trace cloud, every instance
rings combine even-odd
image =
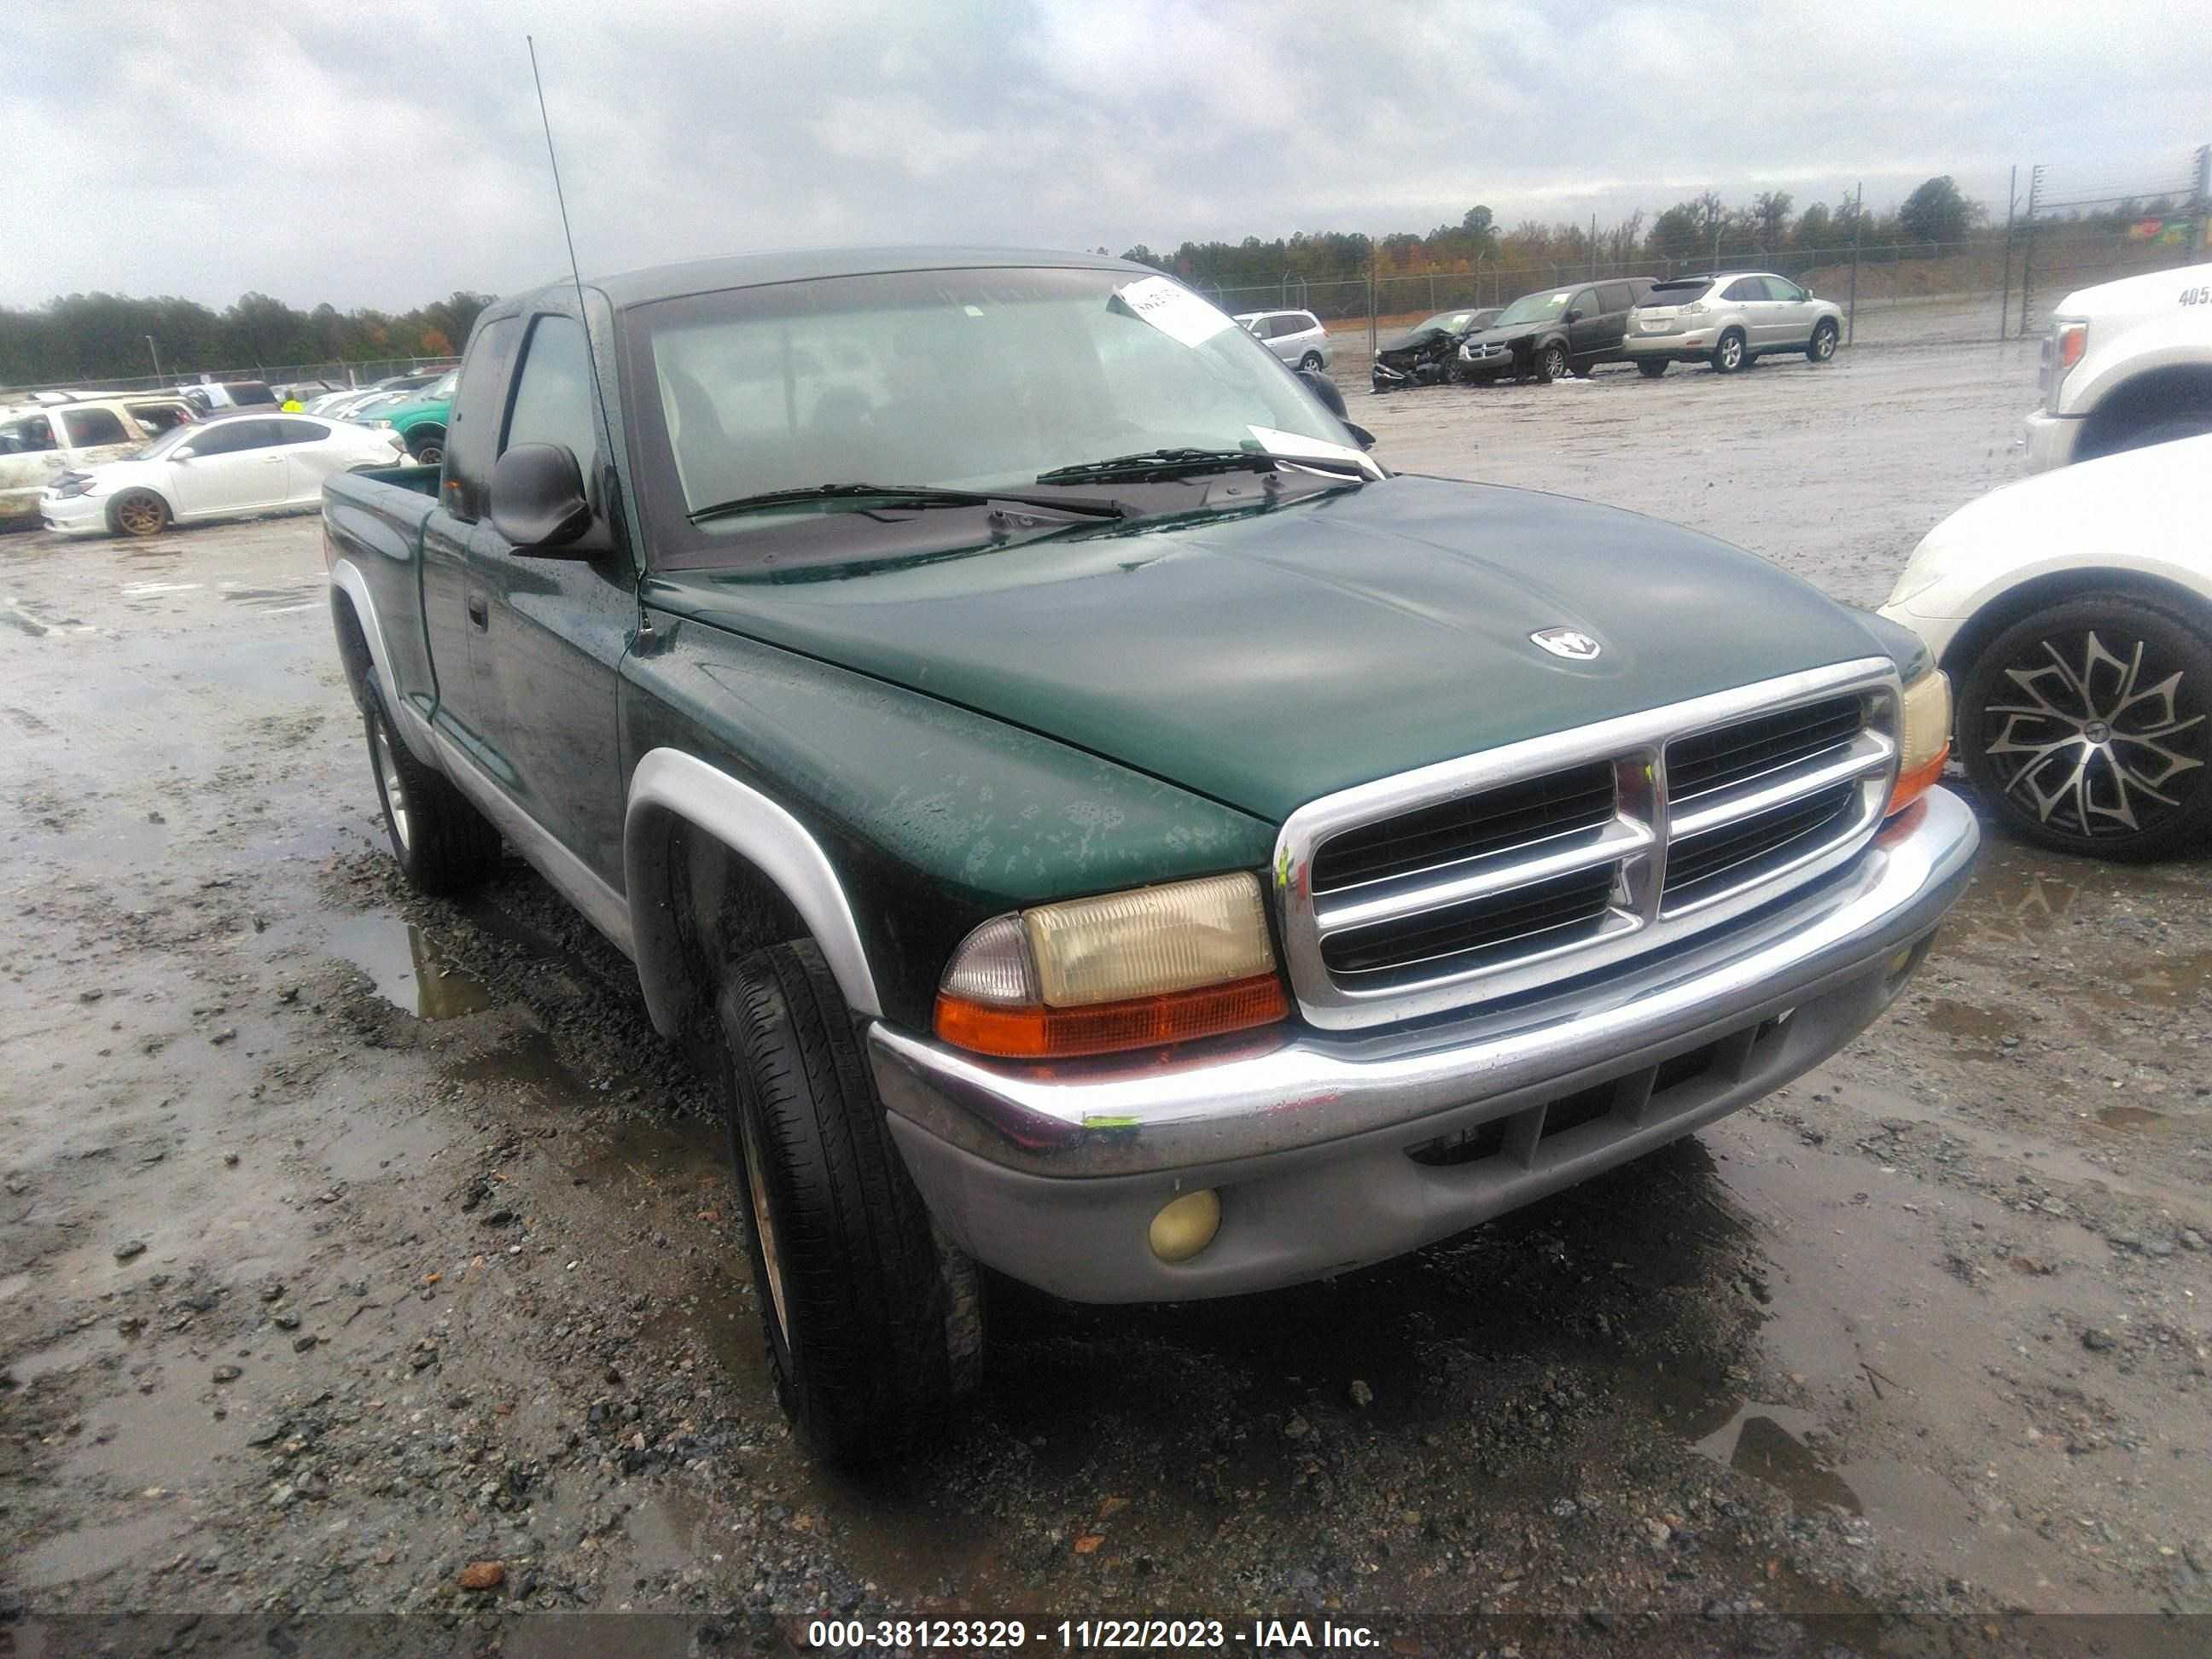
[[[300,302],[404,308],[462,286],[501,290],[542,280],[566,266],[523,37],[536,35],[580,257],[594,270],[781,245],[914,240],[1120,247],[1326,228],[1425,231],[1485,201],[1502,220],[1614,218],[1710,187],[1736,201],[1767,187],[1832,202],[1863,177],[1877,204],[1943,171],[2001,212],[2008,167],[2048,162],[2055,178],[2161,187],[2182,182],[2212,76],[2212,35],[2163,0],[2019,0],[2002,15],[1892,0],[1494,4],[1020,0],[928,8],[905,3],[509,0],[397,9],[15,0],[0,32],[0,154],[9,157],[9,235],[0,240],[0,303],[33,303],[69,290],[177,293],[222,304],[252,289]]]

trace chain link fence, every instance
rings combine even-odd
[[[258,381],[271,386],[336,390],[353,386],[366,386],[385,378],[404,374],[442,372],[458,363],[458,357],[404,357],[350,362],[331,360],[319,362],[193,372],[188,375],[160,377],[151,375],[64,382],[0,390],[0,405],[16,401],[33,392],[50,391],[81,392],[90,394],[147,392],[208,381]]]
[[[2008,236],[1999,232],[1963,242],[1789,248],[1770,253],[1748,247],[1723,248],[1720,258],[1551,261],[1320,282],[1288,275],[1276,283],[1223,288],[1193,284],[1232,313],[1278,309],[1309,309],[1328,325],[1340,349],[1364,354],[1373,339],[1445,310],[1504,306],[1524,295],[1586,282],[1637,276],[1661,279],[1731,268],[1775,272],[1846,308],[1850,343],[1860,344],[1965,344],[2018,337],[2039,327],[2065,293],[2090,284],[2212,258],[2202,205],[2163,216],[2154,234],[2144,225],[2022,220]]]

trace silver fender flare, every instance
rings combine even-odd
[[[417,759],[440,771],[448,771],[428,723],[414,707],[398,696],[380,617],[367,579],[350,559],[342,557],[331,564],[327,575],[331,586],[347,594],[366,640],[381,703],[402,728],[409,747]]]
[[[637,970],[653,1024],[664,1036],[678,1036],[686,1008],[683,946],[669,893],[666,823],[672,819],[687,823],[754,864],[791,903],[824,957],[851,1011],[862,1016],[880,1016],[881,1006],[858,928],[838,875],[811,833],[783,807],[745,783],[681,750],[659,747],[641,757],[630,778],[624,821],[624,869]]]

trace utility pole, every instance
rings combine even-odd
[[[157,349],[153,337],[149,334],[144,337],[152,357],[155,376],[157,382],[163,378]]]
[[[1856,188],[1853,214],[1853,251],[1846,328],[1846,344],[1855,343],[1856,297],[1858,276],[1859,253],[1863,228],[1863,183],[1861,179]]]
[[[2017,202],[2017,167],[2015,163],[2011,168],[2008,185],[2008,209],[2004,248],[2004,265],[2000,310],[2000,342],[2006,340],[2009,311],[2010,263],[2013,242],[2013,229]]]
[[[1590,261],[1590,276],[1594,280],[1597,273],[1597,220],[1594,212],[1591,217],[1589,237]]]

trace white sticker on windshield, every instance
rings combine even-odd
[[[1374,471],[1374,464],[1359,450],[1325,440],[1251,424],[1247,429],[1268,453],[1292,459],[1301,457],[1355,463],[1364,471]]]
[[[1138,280],[1116,290],[1116,296],[1139,317],[1188,347],[1194,347],[1234,324],[1230,317],[1165,276],[1152,276]]]

